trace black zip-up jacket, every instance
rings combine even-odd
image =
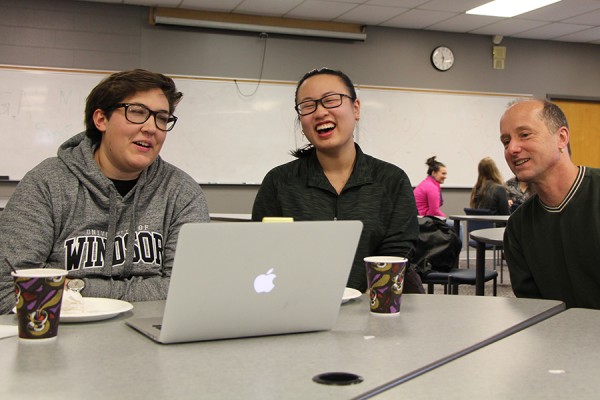
[[[364,257],[377,255],[411,257],[418,239],[419,230],[416,207],[412,188],[409,178],[403,170],[394,165],[364,154],[356,143],[357,154],[354,170],[339,196],[326,177],[319,163],[314,149],[307,155],[271,170],[265,177],[255,199],[251,218],[256,221],[261,221],[263,217],[293,217],[295,221],[310,220],[361,220],[364,226],[348,281],[347,286],[364,292],[367,287]],[[405,285],[405,292],[414,291]],[[335,240],[335,238],[323,238],[323,240]]]

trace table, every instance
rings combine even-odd
[[[77,324],[61,324],[57,342],[34,345],[20,342],[14,337],[0,340],[0,368],[3,382],[0,386],[0,398],[10,399],[41,398],[47,399],[82,398],[94,400],[116,398],[139,399],[233,399],[334,399],[367,398],[396,384],[400,376],[417,376],[453,359],[562,311],[565,305],[560,301],[527,299],[413,294],[403,296],[402,311],[398,317],[372,316],[368,310],[368,299],[364,296],[342,305],[337,323],[331,331],[265,337],[164,345],[157,344],[125,325],[126,318],[161,315],[165,302],[135,302],[133,310],[110,320]],[[331,370],[355,373],[365,378],[362,383],[345,386],[322,385],[311,381],[314,376]],[[16,323],[14,315],[0,316],[0,323]]]
[[[484,279],[483,279],[485,267],[485,258],[486,244],[490,244],[496,246],[503,246],[503,239],[505,228],[491,228],[472,231],[469,237],[477,242],[476,255],[476,277],[475,294],[482,297],[484,294]]]
[[[600,382],[598,378],[598,361],[600,357],[600,346],[598,346],[598,333],[600,329],[600,311],[587,309],[570,309],[445,365],[427,374],[422,375],[411,381],[396,387],[376,397],[377,400],[394,399],[428,399],[462,400],[473,398],[525,400],[536,399],[597,399],[600,391]]]
[[[460,237],[460,227],[461,221],[478,221],[493,222],[497,224],[500,223],[506,223],[510,216],[508,215],[470,215],[463,214],[459,215],[451,215],[447,217],[454,221],[459,222],[454,224],[455,233]]]
[[[462,238],[460,232],[461,221],[470,221],[493,222],[497,226],[501,223],[503,227],[509,219],[510,215],[474,215],[461,214],[457,215],[450,215],[448,218],[454,221],[454,226],[455,232],[462,241]],[[468,230],[465,226],[465,232],[467,232],[466,243],[467,254],[467,258],[469,257],[469,243]],[[469,260],[467,259],[467,265],[469,265]],[[457,259],[457,267],[458,265],[458,257]]]

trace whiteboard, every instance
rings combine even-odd
[[[425,178],[428,167],[425,163],[428,158],[435,155],[437,160],[446,165],[448,174],[444,187],[470,188],[475,185],[477,178],[477,167],[480,160],[485,157],[491,157],[496,163],[505,180],[513,176],[504,159],[504,150],[499,138],[499,121],[507,106],[511,101],[532,96],[523,94],[508,94],[426,90],[420,89],[384,88],[368,87],[360,90],[361,108],[360,130],[357,140],[365,152],[373,156],[395,164],[406,171],[414,187]]]
[[[238,80],[221,78],[172,76],[184,96],[175,113],[179,118],[175,129],[169,132],[161,153],[163,158],[186,171],[199,183],[233,184],[259,184],[270,169],[293,159],[288,152],[304,144],[293,107],[295,82]],[[395,164],[404,169],[415,186],[426,176],[425,160],[433,154],[449,168],[445,187],[472,187],[477,177],[477,162],[486,155],[494,158],[506,178],[511,175],[503,160],[503,150],[498,138],[498,121],[508,102],[523,95],[462,92],[359,86],[358,91],[361,102],[361,118],[355,138],[366,153]],[[93,87],[112,71],[96,71],[4,66],[0,66],[0,175],[8,175],[11,180],[20,180],[25,173],[44,159],[55,155],[60,144],[83,129],[85,99]]]

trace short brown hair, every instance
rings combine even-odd
[[[183,94],[177,90],[174,81],[170,78],[164,75],[141,69],[132,70],[119,72],[112,74],[104,79],[91,91],[86,100],[85,115],[85,120],[86,134],[95,145],[102,140],[102,134],[96,127],[93,118],[94,112],[98,109],[103,110],[108,118],[113,114],[112,106],[139,92],[146,91],[158,88],[163,91],[169,103],[169,112],[173,113],[176,107],[182,98]]]

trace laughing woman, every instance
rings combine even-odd
[[[411,257],[419,234],[417,214],[411,183],[403,170],[391,164],[366,155],[354,141],[354,132],[360,116],[360,103],[350,78],[343,72],[322,67],[306,73],[297,84],[295,96],[295,109],[304,134],[310,144],[291,153],[298,159],[273,169],[265,176],[253,205],[252,220],[259,221],[266,217],[292,217],[296,220],[361,220],[364,226],[347,285],[362,292],[367,288],[366,274],[363,258],[376,255]],[[405,280],[404,293],[424,293],[423,286],[417,273],[410,267]],[[322,238],[327,241],[336,238]]]

